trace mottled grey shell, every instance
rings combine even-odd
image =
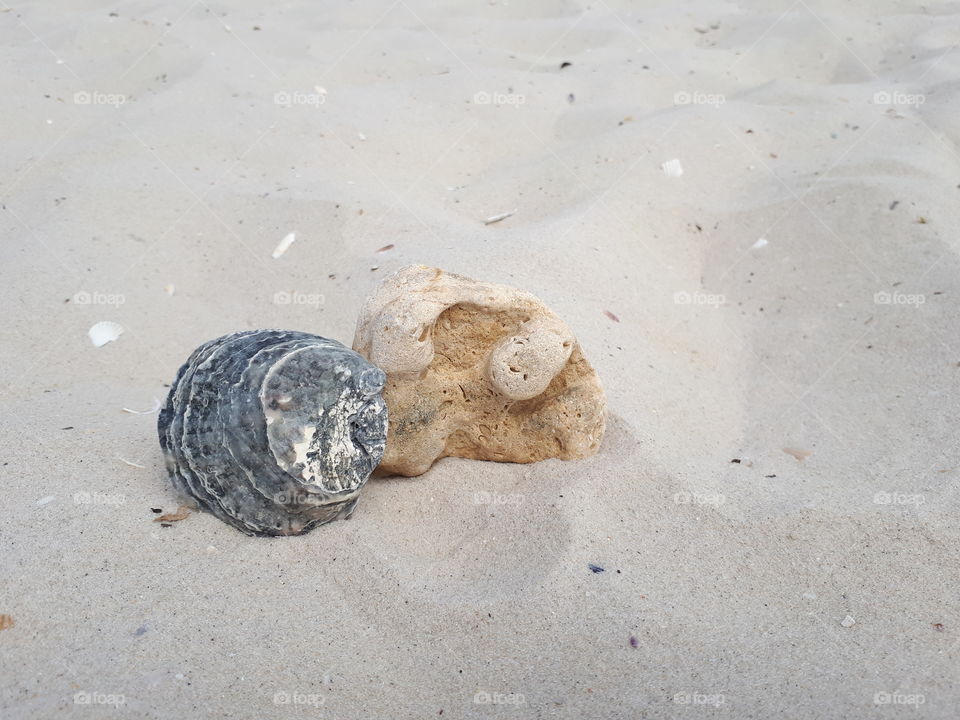
[[[203,508],[249,535],[296,535],[353,511],[362,487],[383,456],[387,427],[387,409],[380,393],[386,379],[383,372],[338,342],[302,332],[263,330],[234,333],[202,344],[180,368],[158,420],[160,442],[172,481],[178,490],[195,498]]]

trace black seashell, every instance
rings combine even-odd
[[[249,535],[297,535],[353,511],[362,487],[384,453],[388,413],[380,393],[386,378],[382,371],[339,342],[297,331],[258,330],[230,334],[201,345],[179,370],[158,420],[160,442],[172,481],[178,490],[196,499],[203,508]]]

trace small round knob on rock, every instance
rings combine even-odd
[[[537,396],[544,392],[558,373],[564,368],[572,351],[574,338],[560,328],[543,323],[528,323],[520,327],[520,332],[501,341],[490,353],[487,368],[487,377],[493,389],[512,400],[526,400]]]

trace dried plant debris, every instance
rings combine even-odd
[[[5,614],[0,614],[0,631],[14,627],[15,623],[11,615]]]
[[[781,449],[786,453],[794,457],[798,461],[803,461],[813,453],[806,450],[788,447]]]
[[[152,520],[155,522],[169,523],[181,521],[187,518],[191,512],[191,508],[187,505],[180,505],[176,511],[172,513],[166,513]]]

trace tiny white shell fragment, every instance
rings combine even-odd
[[[276,247],[272,254],[272,258],[276,259],[282,256],[286,252],[296,239],[295,232],[291,232],[284,237]]]
[[[164,288],[165,292],[169,295],[174,295],[176,290],[175,286],[172,284],[168,284],[164,286]]]
[[[517,212],[517,209],[492,216],[489,217],[484,220],[484,224],[487,225],[493,224],[501,221],[511,216]]]
[[[124,331],[123,327],[117,323],[110,321],[102,321],[93,325],[88,331],[88,336],[95,347],[101,347],[110,342],[117,340]]]
[[[160,408],[162,404],[159,398],[154,398],[154,407],[146,410],[141,411],[130,409],[125,407],[121,408],[122,411],[127,413],[140,415],[145,414],[151,414],[157,412]]]
[[[683,169],[679,159],[672,159],[663,163],[662,166],[663,172],[669,177],[679,177],[683,175]]]
[[[55,500],[55,496],[49,495],[37,500],[36,505],[41,506],[45,505]]]
[[[850,615],[846,615],[844,619],[840,623],[843,628],[849,628],[853,626],[856,622],[854,618]]]
[[[764,247],[768,244],[768,240],[764,238],[759,238],[751,247],[751,249],[758,249]]]
[[[141,464],[135,463],[126,459],[121,456],[117,455],[117,459],[118,459],[125,464],[129,466],[141,469],[146,469],[146,466]]]

